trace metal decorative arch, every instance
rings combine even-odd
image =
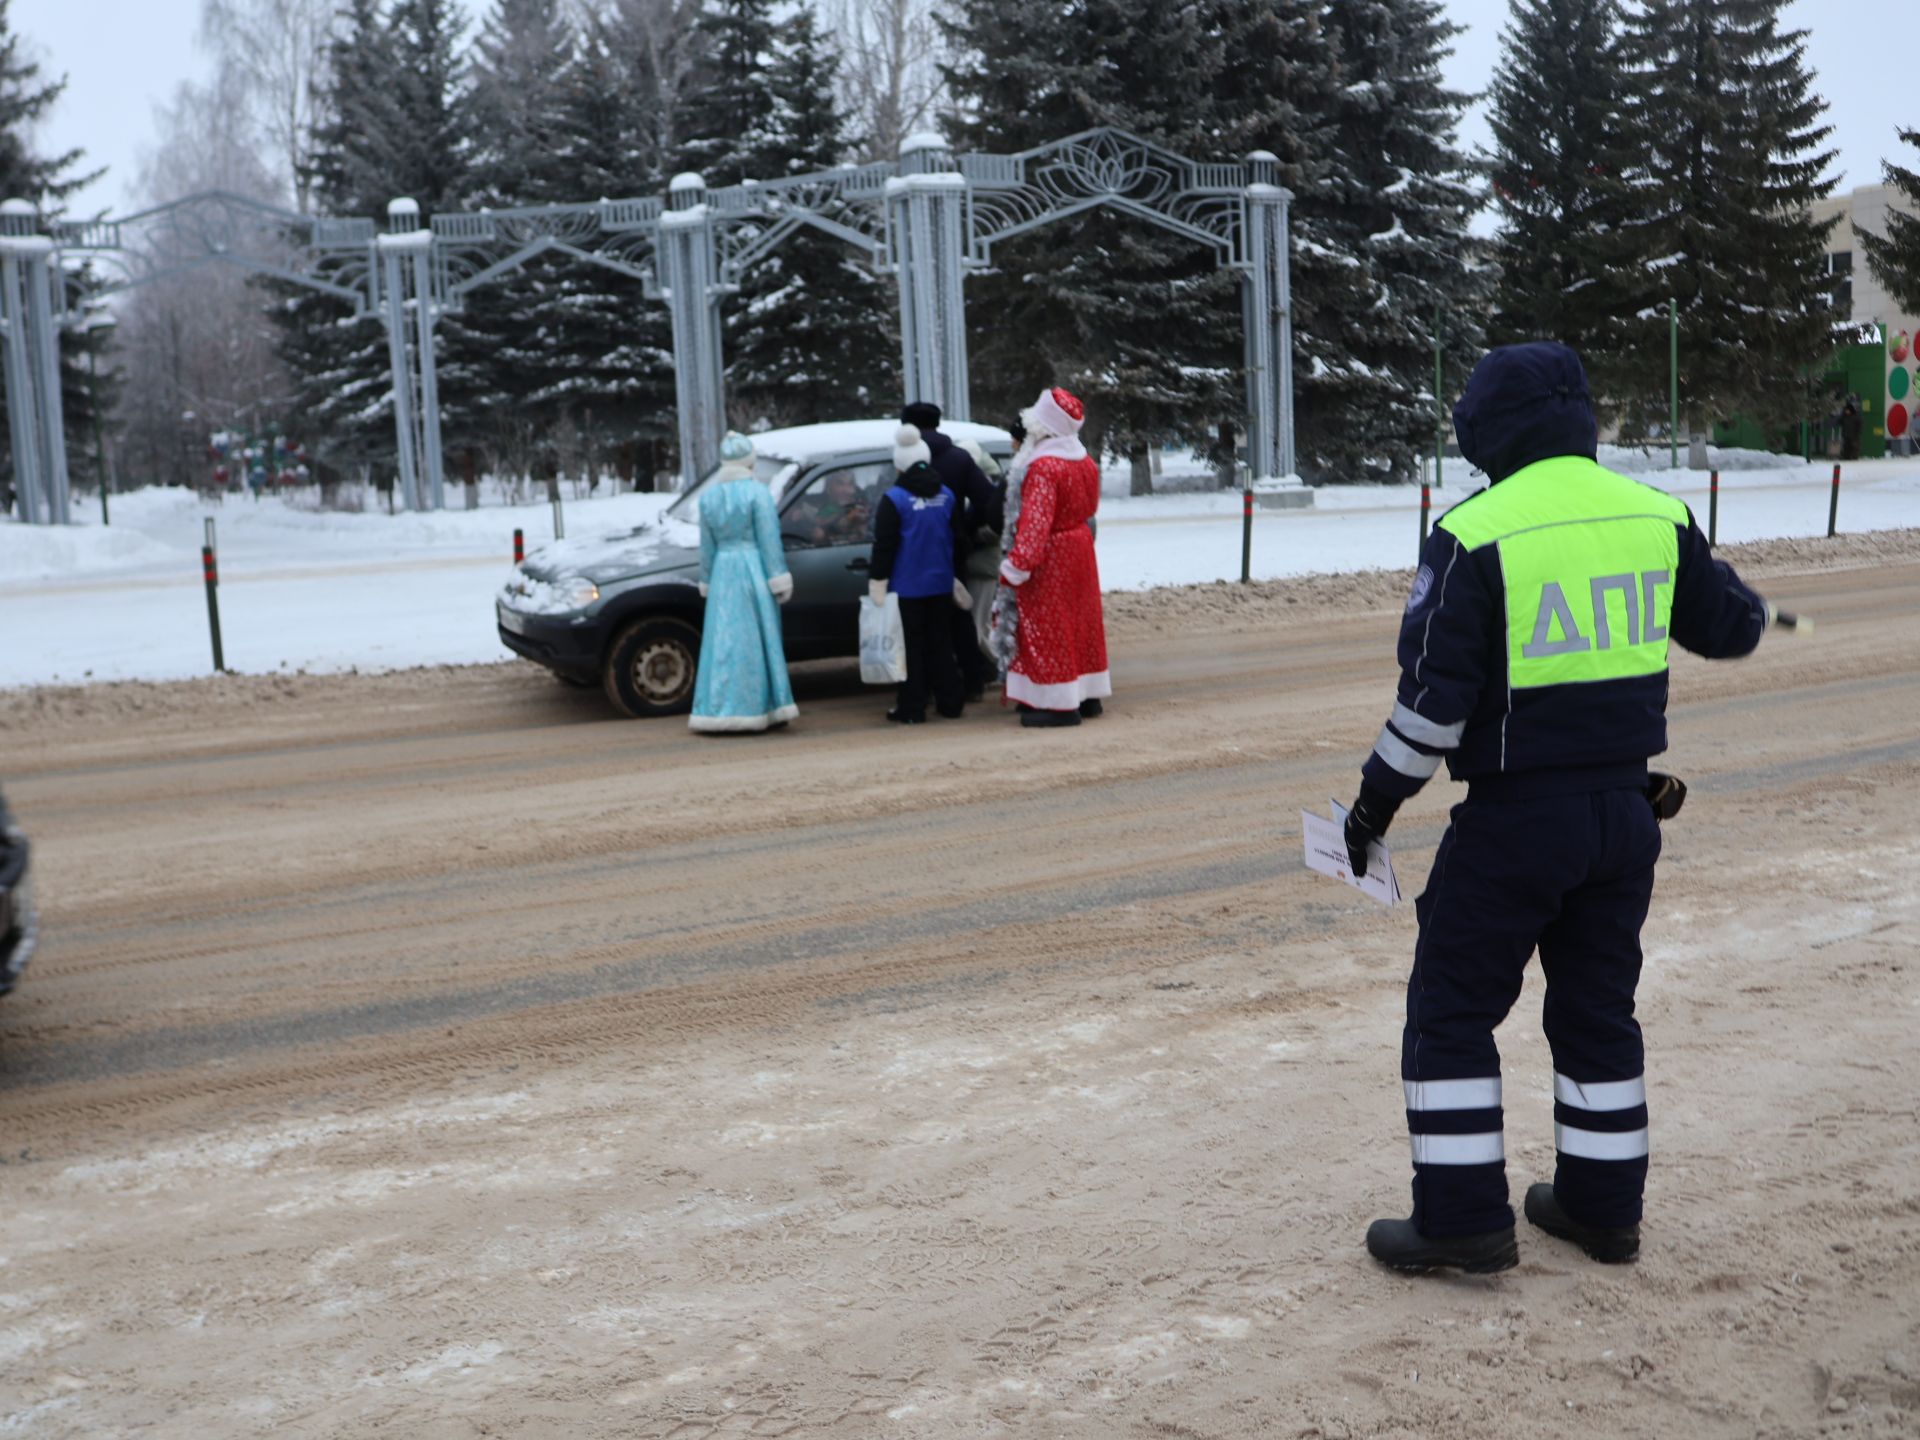
[[[107,295],[212,266],[232,267],[293,283],[341,299],[362,315],[371,301],[373,221],[304,216],[236,194],[211,190],[115,219],[39,223],[32,205],[16,199],[0,205],[0,336],[20,518],[30,523],[69,523],[71,494],[61,415],[58,332],[85,322],[69,295],[68,265],[87,265],[110,278],[88,288],[91,295]]]
[[[1288,207],[1274,155],[1257,151],[1241,163],[1198,162],[1124,131],[1101,127],[1014,155],[956,154],[935,134],[909,136],[897,161],[709,190],[698,174],[675,176],[666,196],[422,216],[413,200],[392,201],[383,233],[367,219],[314,219],[215,191],[120,219],[36,228],[32,207],[16,200],[0,206],[0,329],[23,519],[57,524],[70,518],[58,391],[57,325],[69,322],[60,270],[67,259],[102,260],[120,273],[115,289],[208,264],[234,264],[344,298],[361,314],[378,311],[388,334],[400,477],[409,506],[438,508],[445,502],[433,336],[439,316],[543,254],[557,253],[640,280],[648,298],[666,301],[672,319],[682,483],[712,468],[726,421],[721,306],[752,266],[805,226],[843,241],[898,279],[904,395],[935,401],[950,418],[971,419],[963,279],[992,265],[996,244],[1095,207],[1115,210],[1209,248],[1242,278],[1250,471],[1256,479],[1289,482],[1294,474]]]

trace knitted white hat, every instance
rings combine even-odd
[[[931,452],[920,430],[916,426],[903,424],[896,433],[893,455],[893,462],[897,472],[904,473],[918,463],[931,463]]]

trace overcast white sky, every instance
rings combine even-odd
[[[205,66],[194,40],[201,0],[13,0],[10,13],[15,30],[35,49],[49,74],[65,74],[70,83],[41,139],[44,149],[82,146],[93,165],[106,165],[108,174],[74,201],[74,213],[125,208],[140,154],[150,143],[153,110],[183,78],[202,76]],[[1912,75],[1899,56],[1883,52],[1885,7],[1867,0],[1793,0],[1787,11],[1789,22],[1806,29],[1817,85],[1828,100],[1843,188],[1879,182],[1881,162],[1899,149],[1895,127],[1920,121]],[[1466,28],[1448,68],[1452,84],[1474,92],[1485,90],[1499,55],[1498,39],[1508,12],[1508,0],[1446,0],[1452,19]],[[1473,147],[1489,140],[1483,114],[1476,108],[1466,123],[1463,138]],[[486,9],[486,0],[462,0],[474,16]]]

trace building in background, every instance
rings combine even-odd
[[[1844,394],[1858,394],[1863,406],[1862,454],[1912,453],[1915,421],[1915,376],[1914,337],[1920,333],[1920,318],[1903,312],[1872,272],[1858,246],[1856,228],[1884,235],[1888,210],[1899,198],[1890,185],[1862,186],[1814,206],[1815,219],[1838,218],[1827,239],[1828,262],[1834,276],[1836,309],[1841,318],[1878,329],[1878,346],[1846,346],[1836,358],[1836,369],[1844,369]]]
[[[1920,332],[1920,317],[1906,315],[1874,276],[1858,246],[1855,227],[1884,234],[1886,213],[1898,197],[1890,186],[1872,184],[1820,202],[1812,208],[1815,220],[1837,219],[1826,239],[1826,259],[1832,280],[1836,326],[1855,326],[1855,333],[1842,341],[1824,373],[1813,380],[1808,417],[1788,430],[1767,427],[1741,416],[1715,427],[1714,443],[1789,452],[1801,451],[1810,459],[1841,457],[1841,417],[1849,396],[1855,399],[1860,413],[1860,456],[1913,453],[1916,428],[1920,430],[1920,360],[1913,349]]]

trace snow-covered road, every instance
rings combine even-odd
[[[523,528],[530,548],[552,537],[552,512],[545,503],[433,514],[319,513],[237,498],[210,508],[186,491],[149,490],[115,498],[110,528],[83,504],[83,522],[60,530],[0,523],[0,686],[107,679],[168,679],[208,673],[211,655],[199,560],[203,516],[217,519],[221,571],[220,606],[227,664],[240,671],[381,669],[509,659],[494,630],[492,599],[509,570],[513,529]],[[1124,589],[1238,578],[1241,552],[1241,503],[1238,494],[1176,494],[1134,499],[1110,493],[1100,516],[1099,561],[1106,588]],[[1418,487],[1324,487],[1311,511],[1256,513],[1252,551],[1255,578],[1406,566],[1415,558],[1418,524]],[[1723,457],[1719,538],[1729,541],[1825,534],[1831,468],[1736,452]],[[1852,531],[1920,525],[1920,459],[1850,463],[1843,479],[1839,526]],[[573,538],[632,525],[658,512],[669,496],[629,495],[566,503],[564,524]],[[1649,470],[1647,478],[1685,499],[1706,522],[1708,474]],[[1435,499],[1435,513],[1480,484],[1460,465]],[[1646,470],[1652,461],[1630,453],[1602,456],[1620,468]]]

